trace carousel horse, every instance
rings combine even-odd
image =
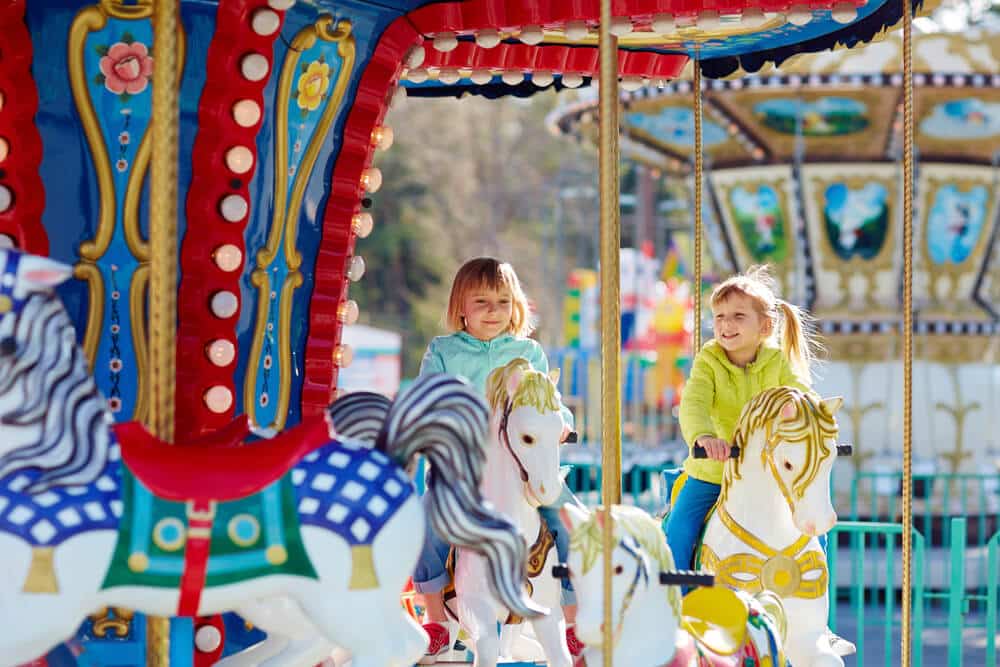
[[[706,524],[699,559],[700,567],[715,574],[718,583],[753,594],[768,589],[779,597],[788,613],[787,655],[794,666],[843,666],[843,661],[831,647],[827,632],[829,602],[827,559],[818,539],[835,525],[837,517],[831,501],[831,473],[837,456],[851,454],[851,445],[838,445],[835,415],[843,401],[839,397],[822,400],[787,386],[764,391],[746,405],[737,424],[731,457],[725,465],[720,497]]]
[[[555,385],[556,371],[551,376],[534,369],[525,359],[517,359],[493,371],[487,379],[487,399],[492,410],[487,451],[481,488],[484,497],[499,511],[510,518],[530,547],[527,562],[529,590],[534,601],[551,612],[531,620],[532,628],[550,667],[571,667],[571,657],[566,643],[565,624],[560,605],[561,582],[552,576],[548,564],[557,562],[554,537],[538,513],[539,507],[553,504],[559,499],[563,484],[559,461],[559,447],[564,424],[560,411],[559,395]],[[525,645],[520,636],[520,614],[495,597],[483,583],[488,565],[481,554],[459,547],[454,572],[455,603],[458,619],[470,636],[477,667],[493,667],[501,656],[518,655]],[[497,622],[504,624],[498,637]]]
[[[108,405],[97,389],[67,313],[52,289],[72,275],[72,268],[47,259],[0,248],[0,568],[5,574],[0,590],[0,665],[27,663],[73,633],[85,615],[107,606],[127,607],[158,616],[215,614],[233,609],[270,634],[293,636],[307,630],[353,653],[353,667],[411,666],[426,650],[428,636],[401,608],[399,596],[415,563],[423,537],[425,513],[403,468],[419,453],[427,457],[439,473],[428,485],[427,517],[438,532],[462,548],[481,553],[482,577],[502,604],[530,618],[542,611],[523,593],[526,545],[515,527],[485,504],[478,490],[488,412],[482,400],[466,383],[441,375],[421,379],[391,405],[371,446],[332,434],[326,416],[302,424],[271,439],[241,444],[228,432],[220,443],[184,446],[158,442],[136,423],[113,425]],[[296,655],[273,664],[315,664],[323,657]]]
[[[781,636],[785,615],[777,598],[766,592],[757,598],[725,588],[697,587],[681,600],[679,586],[712,586],[712,576],[689,572],[674,572],[674,561],[657,521],[637,507],[614,505],[611,510],[615,546],[612,555],[613,664],[634,667],[784,667]],[[570,577],[577,595],[576,635],[588,646],[582,654],[587,667],[603,666],[604,583],[603,567],[605,511],[592,512],[567,504],[559,513],[571,536],[569,563],[557,568],[556,575]]]

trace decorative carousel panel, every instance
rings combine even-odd
[[[626,133],[635,140],[684,161],[689,160],[694,148],[694,117],[690,99],[674,99],[664,105],[662,99],[645,105],[638,103],[624,113],[622,121]],[[723,118],[708,114],[703,122],[703,147],[715,162],[723,163],[737,161],[745,161],[750,157],[748,147],[739,141],[736,126],[730,128]]]
[[[990,241],[997,224],[996,178],[993,168],[938,164],[922,166],[918,189],[919,207],[916,297],[921,319],[950,320],[992,320],[992,316],[974,301],[974,292],[989,252]]]
[[[982,273],[982,281],[976,294],[978,302],[989,308],[994,316],[1000,318],[1000,241],[995,238],[993,244],[992,257]]]
[[[991,164],[1000,146],[1000,88],[969,88],[923,87],[915,97],[915,111],[916,123],[915,140],[920,153],[925,159],[929,156]]]
[[[897,166],[889,164],[826,164],[803,166],[802,171],[803,191],[810,248],[812,257],[816,296],[813,308],[817,316],[855,320],[894,317],[898,310],[898,204],[900,197]]]
[[[884,156],[890,133],[898,95],[895,89],[856,85],[840,86],[823,90],[800,90],[783,81],[781,87],[759,87],[714,95],[712,99],[752,133],[763,141],[775,159],[790,158],[795,152],[797,137],[800,133],[804,141],[806,160],[839,160],[848,155],[857,160],[878,160]]]
[[[715,191],[723,222],[732,245],[737,264],[744,269],[749,265],[767,263],[774,267],[782,295],[791,295],[796,288],[798,250],[793,197],[790,191],[792,180],[791,167],[777,166],[711,172],[710,179]]]

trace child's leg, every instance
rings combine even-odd
[[[423,596],[427,620],[431,622],[443,622],[449,620],[445,612],[441,592],[449,582],[449,576],[446,570],[446,563],[449,551],[450,545],[436,533],[428,522],[426,529],[424,543],[413,576],[414,590]]]
[[[693,569],[694,551],[703,529],[705,519],[720,494],[721,486],[688,477],[666,519],[664,526],[668,544],[674,557],[675,567],[682,570]]]

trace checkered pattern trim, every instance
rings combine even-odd
[[[0,481],[0,532],[18,536],[33,547],[53,547],[76,535],[97,530],[117,530],[123,507],[120,497],[121,477],[118,446],[114,443],[109,450],[109,461],[95,482],[88,486],[57,487],[39,494],[29,495],[22,492],[42,473],[35,471],[25,471],[14,473]]]
[[[307,455],[292,471],[292,481],[297,494],[300,524],[318,526],[336,533],[352,546],[371,544],[375,537],[403,503],[414,491],[413,484],[400,467],[381,452],[369,449],[353,440],[332,443]]]

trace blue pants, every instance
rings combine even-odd
[[[673,555],[676,568],[682,570],[694,569],[695,550],[700,544],[700,540],[707,516],[719,497],[722,486],[688,477],[663,523],[663,528],[666,534],[668,544]],[[826,554],[827,546],[827,537],[824,533],[818,539],[821,547]]]
[[[426,529],[424,544],[413,577],[414,590],[421,593],[439,593],[450,581],[445,567],[450,545],[434,531],[429,522]],[[554,536],[558,558],[561,563],[567,562],[569,549],[569,536],[559,517],[559,511],[564,504],[574,504],[583,508],[582,502],[563,483],[561,495],[554,505],[539,508],[539,514]],[[562,605],[575,605],[575,594],[567,577],[562,582]]]

